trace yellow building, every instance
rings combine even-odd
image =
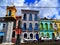
[[[60,34],[60,20],[52,20],[54,21],[54,27],[55,25],[54,33],[56,37],[58,33],[59,36]]]
[[[10,6],[7,6],[5,18],[8,20],[13,20],[16,19],[16,13],[17,11],[14,5]],[[9,18],[10,19],[8,19],[8,18]]]

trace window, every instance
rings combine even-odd
[[[48,25],[49,24],[45,23],[45,30],[48,30]]]
[[[29,17],[29,21],[32,21],[32,14],[30,14]]]
[[[43,31],[43,23],[40,23],[39,27],[41,31],[42,29]]]
[[[32,23],[29,24],[29,29],[27,30],[33,30],[32,27]]]
[[[8,12],[8,16],[11,16],[11,12],[12,13],[10,9]]]
[[[60,23],[59,26],[60,28]]]
[[[13,31],[12,36],[13,37],[15,37],[15,31]]]
[[[42,31],[41,36],[42,37],[44,37],[44,33]]]
[[[16,21],[14,21],[13,28],[13,29],[16,28]]]
[[[25,38],[27,38],[27,34],[25,32],[24,37]]]
[[[35,26],[34,30],[38,30],[38,23],[35,23]]]
[[[48,34],[47,32],[46,34],[49,39],[50,35],[49,32]]]
[[[50,25],[50,29],[53,29],[53,26],[51,22]]]
[[[18,24],[18,28],[21,28],[21,21],[19,19]]]
[[[3,24],[3,28],[5,28],[5,24]]]
[[[38,19],[37,14],[35,14],[34,20],[37,21]]]
[[[33,38],[33,34],[31,32],[30,37],[32,40]]]
[[[24,23],[23,26],[23,30],[27,30],[26,27],[26,23]]]
[[[23,20],[27,20],[27,15],[25,14],[24,13]]]

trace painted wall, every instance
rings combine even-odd
[[[52,38],[52,34],[54,31],[53,27],[53,22],[50,20],[40,20],[39,25],[39,29],[40,33],[39,31],[39,37],[41,37],[41,34],[43,31],[44,35],[45,37],[48,32],[50,36],[48,37],[51,38]],[[43,29],[41,29],[40,25],[41,27],[41,22],[43,25]],[[45,23],[47,23],[47,27],[46,27]],[[50,25],[51,23],[52,25]],[[47,29],[46,30],[46,28],[47,28]]]

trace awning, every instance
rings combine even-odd
[[[4,36],[4,32],[0,32],[0,36]]]

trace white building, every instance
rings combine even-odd
[[[25,38],[32,38],[32,39],[36,38],[36,35],[38,31],[38,17],[39,11],[33,10],[21,10],[22,16],[22,29],[21,40],[23,40]]]

